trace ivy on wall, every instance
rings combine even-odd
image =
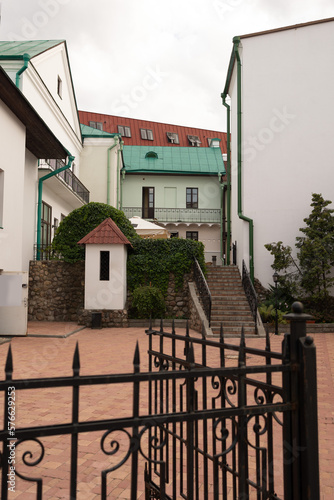
[[[182,288],[184,275],[191,272],[195,257],[205,272],[204,247],[203,243],[191,240],[174,238],[168,239],[144,239],[138,236],[130,222],[122,211],[103,203],[92,202],[71,212],[60,224],[52,243],[52,247],[55,258],[71,263],[85,259],[85,247],[77,244],[80,240],[107,218],[110,217],[132,244],[134,248],[129,248],[127,270],[128,287],[131,292],[139,286],[148,285],[157,287],[166,297],[170,274],[174,275],[176,288]]]
[[[181,288],[183,284],[183,279],[184,275],[191,272],[195,257],[204,271],[205,270],[204,249],[204,243],[186,239],[170,238],[172,239],[141,239],[132,242],[134,248],[129,251],[127,267],[128,283],[129,290],[133,290],[140,285],[150,285],[155,286],[161,290],[164,295],[166,295],[170,274],[174,274],[176,287]]]

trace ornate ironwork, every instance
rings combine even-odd
[[[160,208],[154,207],[154,219],[159,222],[170,223],[179,223],[183,222],[192,223],[197,223],[220,224],[221,220],[221,209],[198,209],[176,208]],[[122,209],[128,218],[135,216],[142,216],[142,207],[122,207]]]
[[[61,178],[85,203],[89,203],[89,197],[90,193],[81,181],[75,175],[72,170],[68,169],[57,174],[57,177]],[[43,166],[44,161],[53,171],[64,166],[65,166],[64,161],[57,159],[47,159],[45,160],[41,160],[40,167]]]
[[[202,270],[197,260],[198,259],[194,259],[194,278],[195,282],[206,317],[210,327],[211,316],[211,312],[212,302],[210,290]]]
[[[257,322],[258,306],[258,302],[257,295],[249,274],[246,265],[243,260],[242,273],[242,283],[245,293],[247,299],[249,304],[254,321],[256,334],[258,331]]]
[[[174,324],[171,332],[164,331],[162,323],[159,331],[148,328],[148,371],[140,371],[139,348],[135,349],[132,373],[97,375],[81,375],[78,343],[73,356],[73,375],[65,377],[21,379],[13,379],[13,364],[10,346],[5,367],[5,379],[0,381],[0,389],[4,394],[3,429],[0,433],[2,443],[1,464],[1,500],[8,500],[8,479],[11,457],[9,429],[13,428],[10,417],[12,412],[7,396],[15,389],[20,396],[15,402],[18,408],[25,404],[24,391],[33,389],[72,388],[72,418],[56,425],[16,426],[15,431],[17,451],[29,441],[38,445],[39,451],[25,451],[15,465],[17,478],[22,481],[36,482],[36,499],[41,500],[43,493],[43,478],[30,477],[25,472],[27,467],[38,467],[38,475],[43,475],[43,462],[48,458],[46,437],[68,435],[72,438],[69,452],[70,476],[69,499],[77,499],[79,465],[78,454],[78,437],[93,432],[100,432],[100,449],[110,463],[104,465],[101,474],[101,500],[113,495],[112,487],[114,476],[120,467],[128,466],[131,473],[129,500],[136,500],[138,495],[138,475],[143,469],[141,463],[145,462],[145,498],[167,500],[209,498],[212,492],[213,498],[255,498],[294,500],[319,500],[319,484],[315,347],[311,338],[306,336],[306,316],[296,312],[289,316],[294,323],[282,347],[282,352],[271,351],[269,334],[267,334],[265,350],[248,347],[243,334],[239,345],[226,343],[222,329],[219,341],[197,336],[190,337],[188,327],[185,335],[176,334]],[[115,415],[112,419],[79,419],[79,389],[103,385],[107,392],[113,387],[130,388],[132,393],[132,408],[127,416]],[[147,407],[139,396],[144,389],[148,390]],[[273,373],[280,382],[279,386],[272,383]],[[309,472],[300,480],[301,469]],[[281,413],[282,423],[275,417]]]

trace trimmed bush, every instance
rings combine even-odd
[[[160,318],[164,316],[165,310],[165,301],[163,295],[160,290],[156,287],[152,286],[141,286],[136,288],[133,292],[133,299],[132,304],[133,308],[135,308],[137,312],[136,316],[141,319],[154,318]]]

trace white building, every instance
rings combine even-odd
[[[265,285],[272,284],[272,255],[263,247],[267,243],[281,241],[293,248],[300,228],[304,226],[303,219],[309,215],[311,208],[312,193],[321,193],[325,199],[334,200],[334,101],[333,97],[334,79],[334,18],[332,18],[233,38],[232,52],[223,95],[223,102],[230,112],[231,136],[231,212],[232,242],[236,243],[237,263],[240,269],[244,260],[249,271]]]
[[[38,178],[35,182],[36,198],[33,205],[34,212],[38,203],[38,208],[28,227],[32,231],[34,243],[26,249],[27,257],[23,266],[27,267],[29,261],[33,256],[34,245],[38,245],[41,250],[41,257],[45,257],[45,250],[50,244],[59,221],[70,212],[89,201],[89,192],[79,180],[80,172],[80,158],[82,150],[82,141],[75,96],[66,46],[66,42],[57,40],[36,41],[0,42],[0,64],[46,125],[62,145],[65,152],[62,158],[51,156],[39,156]],[[56,170],[68,164],[68,168],[54,175]],[[31,178],[27,178],[27,182],[32,182]],[[2,124],[6,128],[6,120]]]

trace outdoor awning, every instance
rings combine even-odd
[[[169,238],[170,234],[168,230],[158,225],[148,221],[138,216],[134,216],[129,219],[134,228],[138,235],[142,236],[144,238]]]

